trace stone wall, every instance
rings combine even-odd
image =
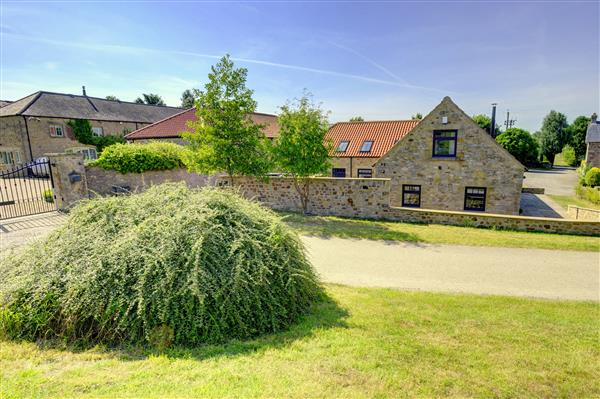
[[[485,213],[518,215],[523,177],[525,168],[447,97],[443,101],[385,155],[375,165],[376,177],[391,179],[391,206],[402,206],[402,185],[421,185],[421,208],[457,211],[464,210],[466,187],[480,187],[486,189]],[[456,156],[442,158],[433,156],[433,136],[435,130],[452,130],[457,132]]]
[[[100,195],[101,196],[112,195],[116,193],[129,192],[140,192],[152,185],[156,185],[168,182],[175,182],[184,181],[190,188],[201,187],[214,184],[216,177],[212,177],[191,173],[184,169],[179,169],[159,171],[150,171],[142,173],[130,173],[124,174],[111,170],[106,170],[99,167],[94,167],[86,166],[87,184],[90,196]]]
[[[9,116],[0,118],[0,151],[13,153],[14,164],[23,163],[27,162],[30,158],[25,131],[25,121],[23,117],[19,116]],[[0,171],[7,168],[10,165],[0,165]]]
[[[600,222],[600,210],[579,207],[571,205],[568,205],[567,215],[569,219],[580,220],[584,220]]]
[[[586,159],[586,164],[591,166],[594,167],[600,167],[600,142],[589,142],[588,144],[587,142]]]

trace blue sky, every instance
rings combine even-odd
[[[426,114],[447,94],[469,114],[490,113],[490,103],[497,102],[501,120],[509,108],[519,126],[534,131],[538,129],[545,114],[552,108],[565,113],[570,121],[578,115],[588,115],[599,110],[599,28],[600,14],[598,2],[505,1],[483,2],[400,1],[396,2],[176,2],[12,2],[4,0],[1,5],[1,60],[0,99],[15,100],[38,90],[80,94],[82,85],[86,85],[88,95],[101,97],[112,95],[131,101],[144,92],[158,93],[171,105],[179,105],[183,89],[203,86],[210,66],[223,54],[230,53],[237,65],[248,68],[248,86],[254,89],[259,111],[276,113],[279,105],[308,89],[330,114],[330,121],[346,120],[356,114],[368,119],[405,119],[417,112]]]

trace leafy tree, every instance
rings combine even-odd
[[[273,148],[274,159],[277,165],[282,171],[290,174],[294,181],[295,188],[299,195],[303,211],[307,214],[310,195],[310,177],[316,174],[325,173],[330,165],[329,153],[331,148],[330,144],[325,142],[325,137],[328,130],[327,113],[313,103],[310,94],[305,92],[301,98],[282,106],[278,119],[280,135]]]
[[[576,158],[577,162],[582,161],[585,157],[587,147],[586,144],[585,139],[587,131],[587,128],[590,122],[590,118],[585,116],[578,116],[568,128],[569,142],[575,153]]]
[[[161,96],[160,95],[151,93],[147,94],[143,93],[142,96],[143,98],[138,97],[135,101],[135,103],[142,104],[153,105],[164,106],[166,105]]]
[[[531,163],[536,161],[538,153],[538,145],[535,139],[528,131],[517,128],[510,128],[496,137],[497,142],[523,164]]]
[[[194,101],[195,101],[193,93],[190,89],[187,89],[182,93],[181,98],[181,107],[188,109],[193,107],[194,105]]]
[[[423,115],[420,113],[416,113],[415,115],[411,116],[411,119],[414,120],[421,120],[423,119]]]
[[[118,143],[125,143],[125,140],[123,136],[119,135],[95,136],[93,133],[91,123],[86,119],[75,119],[69,120],[66,124],[72,129],[73,134],[78,142],[85,144],[96,146],[97,152],[101,153],[104,148],[110,145]]]
[[[474,115],[472,118],[475,123],[476,123],[484,130],[489,134],[491,134],[491,118],[486,115],[482,114],[477,114],[479,115]],[[496,123],[495,132],[496,137],[501,134],[500,126]]]
[[[552,110],[544,119],[540,132],[540,145],[542,154],[546,157],[551,164],[554,164],[555,155],[561,152],[565,144],[568,144],[569,135],[567,119],[564,114]]]
[[[109,95],[105,97],[106,100],[115,101],[119,101],[119,100],[116,96],[110,95]]]
[[[247,69],[243,68],[236,69],[229,55],[225,55],[216,65],[212,66],[209,75],[209,81],[204,87],[204,91],[194,89],[197,121],[188,122],[189,127],[193,129],[192,133],[182,133],[182,137],[188,141],[192,150],[189,161],[190,169],[203,173],[226,172],[232,185],[234,184],[233,175],[265,176],[270,166],[270,153],[269,144],[262,130],[265,126],[256,124],[247,116],[256,110],[256,102],[252,97],[253,91],[246,87]]]
[[[349,122],[355,122],[364,121],[363,117],[361,116],[357,116],[350,118]]]

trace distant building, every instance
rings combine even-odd
[[[595,112],[591,117],[590,123],[588,126],[586,136],[586,142],[587,146],[586,153],[586,164],[595,167],[600,167],[600,123],[597,119],[597,115]]]
[[[131,142],[144,142],[152,140],[161,140],[174,142],[180,144],[184,144],[184,140],[180,137],[182,132],[189,132],[193,131],[188,127],[188,121],[196,121],[195,107],[187,110],[179,112],[150,125],[145,126],[126,135],[126,139]],[[263,132],[267,138],[273,139],[279,136],[279,128],[276,115],[260,113],[255,112],[250,114],[250,118],[257,124],[265,125]]]
[[[86,119],[90,121],[95,135],[124,135],[139,128],[180,112],[180,108],[139,104],[121,101],[114,101],[82,95],[75,95],[40,91],[14,102],[8,102],[0,108],[0,167],[28,162],[49,153],[64,152],[68,150],[84,150],[92,159],[95,155],[94,147],[82,144],[77,141],[67,123],[70,119]]]

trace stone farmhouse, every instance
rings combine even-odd
[[[375,176],[373,166],[379,158],[385,154],[418,124],[420,120],[391,120],[389,121],[373,121],[339,122],[331,126],[326,136],[326,141],[332,146],[330,154],[332,159],[331,177],[362,177],[367,178]]]
[[[66,123],[72,119],[88,119],[91,123],[95,135],[123,135],[182,111],[181,108],[147,105],[121,101],[114,101],[87,96],[84,89],[84,95],[75,95],[40,91],[13,102],[9,102],[0,108],[0,164],[5,166],[29,162],[48,153],[55,153],[69,151],[82,152],[86,158],[96,158],[96,152],[94,146],[84,145],[76,141]]]
[[[130,142],[146,142],[152,140],[161,140],[174,142],[180,144],[185,144],[180,133],[192,131],[188,126],[188,121],[196,121],[195,107],[187,110],[179,112],[164,119],[150,125],[142,127],[126,135],[126,139]],[[254,112],[249,117],[257,124],[265,125],[263,131],[266,137],[272,140],[279,136],[279,128],[276,115]]]
[[[586,142],[587,146],[586,153],[586,164],[592,167],[600,167],[600,121],[597,120],[597,114],[595,113],[591,116],[591,120],[588,126],[586,134]]]
[[[390,205],[396,206],[455,211],[473,211],[504,214],[518,214],[525,167],[483,130],[447,96],[424,119],[399,141],[374,164],[376,178],[391,178]]]

